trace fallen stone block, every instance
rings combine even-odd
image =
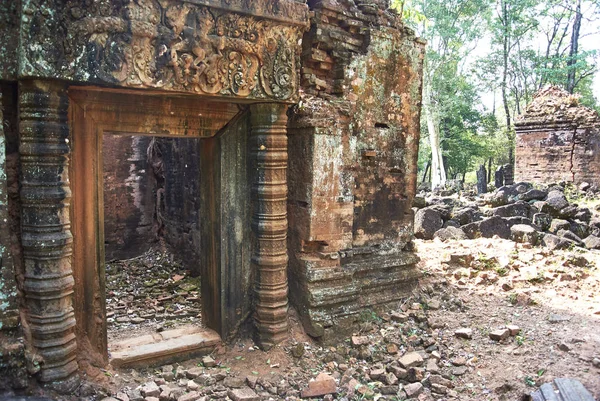
[[[227,394],[230,399],[234,401],[259,401],[260,397],[252,389],[248,388],[242,388],[236,389],[229,390]]]
[[[420,354],[416,352],[409,352],[402,356],[398,361],[402,367],[406,369],[412,367],[420,366],[422,365],[424,360]]]
[[[507,327],[503,329],[499,329],[491,332],[489,334],[490,339],[494,340],[495,341],[501,341],[509,337],[510,335],[510,331]]]
[[[328,394],[334,394],[337,392],[335,379],[329,375],[325,373],[320,373],[315,380],[308,383],[308,389],[302,390],[301,395],[302,398],[309,398],[321,396]]]
[[[472,338],[472,329],[468,328],[461,328],[455,331],[455,336],[459,338],[470,339]]]

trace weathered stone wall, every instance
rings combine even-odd
[[[181,259],[185,267],[195,274],[200,274],[200,255],[201,251],[200,232],[200,183],[203,178],[201,172],[200,139],[164,138],[157,138],[156,145],[161,155],[163,173],[162,184],[159,177],[158,193],[155,200],[159,203],[156,208],[158,223],[160,230],[159,235],[163,236],[168,244],[176,251],[177,257]]]
[[[303,37],[302,70],[303,97],[294,111],[289,127],[289,151],[290,297],[299,310],[306,329],[311,335],[326,338],[343,333],[344,325],[358,319],[359,311],[380,306],[405,296],[414,283],[416,258],[411,251],[412,227],[411,201],[415,193],[421,93],[421,73],[424,45],[389,12],[385,4],[322,1],[314,4],[310,31]]]
[[[103,140],[103,147],[105,254],[107,260],[130,258],[144,253],[161,238],[175,250],[179,259],[195,274],[199,274],[200,252],[200,219],[199,214],[200,200],[200,139],[192,138],[174,138],[118,135],[106,134]]]
[[[152,138],[144,136],[134,136],[105,134],[103,140],[104,214],[105,260],[132,258],[142,254],[148,250],[156,237],[152,231],[156,201],[155,180],[152,174],[152,170],[147,161],[147,151]]]
[[[22,284],[22,262],[20,248],[19,207],[18,203],[19,195],[18,189],[19,165],[16,105],[17,85],[0,82],[0,390],[28,387],[28,376],[26,368],[25,347],[20,317],[18,295],[22,294],[17,281],[18,275]]]
[[[538,93],[523,115],[515,122],[516,136],[516,181],[550,183],[563,181],[577,183],[586,182],[600,186],[600,117],[595,111],[579,105],[576,97],[556,87],[547,87]]]
[[[21,0],[15,0],[11,1],[4,1],[0,2],[0,53],[2,56],[0,62],[0,80],[14,80],[17,75],[17,50],[19,42],[18,37],[20,20]]]

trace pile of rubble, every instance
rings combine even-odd
[[[139,257],[127,260],[109,262],[106,266],[106,283],[107,293],[106,300],[109,337],[118,337],[122,334],[130,335],[132,329],[161,330],[192,321],[199,322],[201,317],[200,290],[200,278],[192,277],[179,263],[175,261],[173,255],[166,252],[152,250]]]
[[[573,263],[571,252],[532,248],[504,240],[479,239],[471,241],[437,244],[431,241],[417,241],[426,277],[417,293],[386,313],[361,311],[354,334],[331,347],[317,344],[304,335],[298,327],[292,324],[291,339],[267,352],[262,352],[249,340],[240,340],[217,350],[211,355],[200,359],[143,370],[114,372],[110,379],[121,379],[103,401],[191,401],[226,400],[240,401],[317,399],[322,400],[498,400],[518,399],[540,385],[562,375],[579,377],[588,387],[600,367],[600,362],[593,320],[561,306],[566,298],[574,309],[584,311],[591,304],[598,284],[597,269],[591,269],[597,255],[586,251],[586,268],[562,266],[560,262]],[[539,270],[535,277],[520,279],[533,267]],[[575,285],[579,289],[577,301],[567,297]],[[556,292],[548,295],[555,304],[546,304],[545,296],[549,289]],[[577,279],[563,280],[566,274],[577,275]],[[291,322],[297,321],[297,315],[291,314]],[[600,310],[596,308],[588,312],[598,314]],[[493,274],[499,275],[500,280],[491,278]]]
[[[448,294],[441,298],[432,298],[434,294],[441,292],[441,288],[426,288],[430,295],[423,294],[409,301],[399,309],[380,316],[369,310],[362,314],[359,330],[351,337],[333,347],[322,347],[310,342],[291,341],[282,347],[288,359],[286,366],[266,360],[266,372],[260,372],[262,363],[256,361],[265,353],[257,352],[254,346],[234,347],[238,356],[209,356],[202,358],[201,362],[190,366],[165,365],[149,373],[150,379],[136,386],[127,385],[102,401],[193,401],[215,399],[240,401],[318,399],[330,400],[379,399],[420,399],[460,398],[455,388],[460,382],[459,378],[469,372],[473,355],[447,344],[474,338],[471,328],[461,328],[449,331],[442,320],[430,318],[429,312],[444,309],[463,311],[464,305],[460,298]],[[512,326],[492,333],[486,341],[491,343],[513,341],[519,329]],[[253,371],[247,373],[230,365],[247,358],[254,358]]]
[[[513,185],[501,187],[494,192],[478,198],[460,198],[456,196],[443,197],[433,196],[426,198],[416,197],[414,205],[416,210],[414,231],[417,238],[426,239],[440,238],[442,240],[456,239],[491,238],[495,236],[533,245],[543,245],[551,249],[563,249],[573,246],[591,249],[600,249],[600,218],[596,210],[570,203],[565,193],[575,190],[564,184],[552,185],[546,188],[535,188],[531,183],[518,183]],[[599,193],[590,185],[582,184],[576,197],[597,203]]]

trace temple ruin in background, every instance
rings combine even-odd
[[[138,201],[122,221],[105,203],[117,205],[121,196],[102,185],[114,178],[115,190],[125,178],[142,174],[136,170],[140,149],[150,149],[149,141],[155,141],[167,166],[155,177],[174,188],[163,206],[163,234],[171,246],[185,248],[202,280],[202,320],[224,340],[237,334],[247,321],[258,343],[266,349],[287,338],[287,305],[295,306],[309,335],[326,341],[349,330],[364,308],[378,308],[407,296],[418,275],[412,250],[412,199],[415,194],[424,45],[383,0],[364,1],[224,0],[4,1],[0,6],[0,84],[3,114],[0,129],[0,309],[0,387],[26,387],[32,374],[41,382],[67,392],[79,381],[79,367],[84,361],[100,367],[109,363],[106,340],[105,243],[121,244],[122,252],[144,251],[141,243],[127,245],[127,230],[151,230],[153,215],[147,211],[142,183],[127,187]],[[130,149],[130,171],[112,170],[111,148]],[[186,138],[191,145],[176,147],[174,138]],[[185,178],[193,170],[199,178]]]
[[[571,182],[577,184],[586,183],[600,185],[600,117],[596,111],[579,104],[578,97],[556,87],[550,86],[538,92],[523,114],[515,121],[516,139],[516,180],[521,181],[541,183]]]

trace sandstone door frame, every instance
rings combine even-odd
[[[31,80],[21,82],[20,102],[20,121],[22,165],[22,215],[23,253],[26,272],[24,286],[33,345],[43,359],[39,379],[43,382],[78,382],[77,354],[100,364],[107,363],[105,302],[103,266],[103,235],[101,153],[101,139],[104,132],[168,136],[207,137],[216,133],[219,124],[226,124],[238,111],[230,108],[231,104],[195,96],[186,97],[149,91],[134,91],[68,86],[58,81]],[[254,292],[252,312],[259,342],[266,349],[287,337],[287,155],[287,103],[255,103],[249,105],[250,121],[248,154],[252,165],[251,200],[252,252],[251,259]],[[110,99],[119,94],[143,97],[143,106],[122,101],[118,108],[107,106],[104,96]],[[191,107],[195,110],[204,110],[213,118],[183,116]],[[134,112],[138,108],[145,112],[146,119]],[[206,109],[201,109],[203,104],[211,105]]]
[[[88,350],[94,350],[96,360],[108,362],[107,345],[104,240],[104,192],[102,143],[104,135],[136,135],[178,138],[210,138],[239,111],[235,104],[204,101],[188,97],[167,97],[133,93],[129,91],[116,91],[71,87],[69,91],[69,117],[72,144],[70,172],[72,197],[71,222],[73,238],[73,270],[75,282],[75,314],[78,331],[78,338]],[[202,309],[208,326],[222,333],[222,326],[211,318],[218,314],[219,302],[203,302]],[[205,280],[215,276],[220,266],[214,263],[202,272]],[[216,298],[216,294],[202,294],[210,299]],[[210,216],[202,216],[205,220]]]

